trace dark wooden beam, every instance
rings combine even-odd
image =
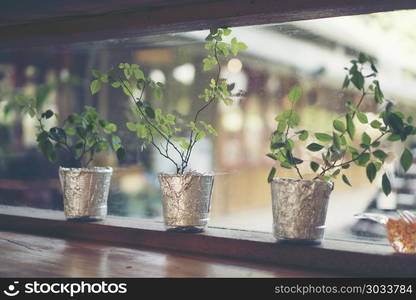
[[[285,22],[299,20],[371,13],[395,10],[416,8],[416,1],[412,0],[259,0],[157,0],[129,0],[123,1],[101,0],[77,0],[69,1],[49,0],[37,1],[22,0],[18,1],[2,1],[2,8],[0,12],[0,48],[37,46],[64,43],[69,43],[156,34],[205,29],[216,26],[237,26]]]

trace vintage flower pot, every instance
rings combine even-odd
[[[199,232],[204,231],[207,225],[209,218],[212,192],[214,180],[214,176],[196,173],[187,173],[183,174],[160,174],[158,178],[160,183],[162,194],[164,223],[167,230],[185,232]]]
[[[308,180],[280,178],[274,178],[271,183],[273,222],[273,233],[275,238],[279,241],[283,241],[301,243],[320,244],[323,238],[325,227],[325,222],[329,197],[333,189],[333,183],[319,180]]]
[[[59,174],[64,200],[64,212],[67,219],[77,221],[88,221],[101,220],[105,218],[107,214],[107,201],[112,173],[113,171],[111,167],[79,168],[65,168],[61,167],[59,170]]]

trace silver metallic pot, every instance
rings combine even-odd
[[[167,230],[186,232],[199,232],[204,231],[209,219],[210,206],[214,179],[214,175],[206,175],[194,173],[186,173],[184,174],[161,174],[158,176],[162,193],[164,222]]]
[[[81,168],[66,168],[60,167],[59,174],[64,200],[64,210],[66,218],[70,220],[86,221],[101,220],[105,218],[107,214],[107,201],[113,168],[109,167]]]
[[[333,189],[333,183],[319,180],[309,180],[278,178],[274,178],[271,184],[273,219],[273,229],[274,237],[279,241],[285,241],[305,243],[313,243],[318,244],[322,241],[324,234],[326,216],[329,197]]]

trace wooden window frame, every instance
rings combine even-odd
[[[110,39],[117,39],[135,36],[159,34],[206,29],[217,26],[236,26],[265,24],[350,15],[416,8],[416,2],[412,0],[258,0],[126,0],[122,1],[104,0],[72,0],[65,5],[61,0],[46,0],[42,1],[24,0],[3,0],[0,15],[0,48],[40,46],[63,43],[70,43]]]
[[[126,0],[122,2],[109,0],[73,0],[65,7],[60,0],[35,1],[31,0],[4,0],[0,13],[0,50],[101,40],[106,39],[169,33],[205,29],[221,26],[236,26],[264,24],[379,12],[416,8],[416,1],[411,0],[213,0]],[[211,227],[203,234],[189,234],[166,232],[161,223],[123,218],[109,217],[104,222],[90,223],[75,223],[66,221],[61,212],[18,207],[0,206],[0,229],[66,238],[85,239],[104,242],[118,243],[134,246],[159,248],[284,265],[349,273],[347,274],[386,276],[416,276],[416,256],[395,254],[390,246],[353,241],[346,241],[326,239],[321,246],[300,246],[275,243],[270,233],[228,229]]]

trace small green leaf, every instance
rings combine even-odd
[[[362,124],[366,124],[368,123],[368,119],[365,113],[361,112],[357,112],[357,118]]]
[[[370,123],[371,127],[377,129],[381,127],[382,123],[376,120],[375,120]]]
[[[340,120],[334,120],[333,123],[333,128],[342,133],[345,132],[346,129],[344,123]]]
[[[332,139],[333,143],[333,147],[335,147],[335,149],[339,151],[341,147],[341,139],[339,135],[338,136],[336,132],[333,132]]]
[[[381,143],[379,142],[381,141],[374,141],[376,142],[372,142],[371,145],[373,147],[379,147]]]
[[[198,130],[195,135],[195,141],[197,142],[203,138],[204,138],[206,134],[205,133],[204,131],[200,130]]]
[[[133,72],[134,76],[136,80],[141,80],[145,79],[145,77],[143,71],[138,68],[135,68]]]
[[[365,132],[363,132],[361,139],[362,143],[366,145],[370,145],[371,143],[371,137]]]
[[[324,142],[328,142],[332,141],[333,137],[331,135],[324,133],[315,133],[315,137],[320,141]]]
[[[267,179],[268,183],[271,183],[272,182],[274,177],[276,173],[276,169],[274,166],[270,171]]]
[[[227,36],[231,34],[232,32],[232,30],[228,28],[223,28],[223,32],[224,36]]]
[[[280,166],[287,169],[291,169],[292,168],[292,164],[288,163],[290,162],[285,161],[281,163]]]
[[[394,134],[390,135],[387,139],[387,140],[392,142],[397,141],[399,141],[401,139],[400,135]]]
[[[163,97],[163,90],[160,88],[155,88],[153,91],[153,95],[156,99],[161,100]]]
[[[348,185],[351,186],[351,184],[348,178],[344,173],[342,176],[342,178],[343,182]]]
[[[385,119],[386,126],[390,126],[395,134],[399,134],[402,132],[404,125],[402,118],[396,113],[388,113],[385,118],[384,121]]]
[[[384,162],[384,161],[388,156],[384,151],[380,150],[377,150],[373,152],[373,155],[381,161]]]
[[[310,151],[315,152],[319,151],[325,147],[321,145],[316,143],[312,143],[308,145],[307,148]]]
[[[352,154],[354,155],[358,155],[358,152],[356,148],[355,150],[355,148],[351,146],[347,146],[347,150]]]
[[[382,177],[382,188],[385,195],[388,196],[391,192],[392,188],[391,190],[391,184],[389,179],[386,173],[384,173]]]
[[[377,104],[382,104],[384,96],[382,91],[381,90],[379,83],[376,79],[374,82],[375,86],[374,92],[375,100]]]
[[[287,139],[286,141],[286,145],[285,145],[287,150],[290,151],[292,151],[294,147],[295,144],[293,140],[291,139]]]
[[[358,61],[362,64],[366,62],[368,59],[367,55],[366,55],[363,53],[359,53]]]
[[[360,166],[365,166],[370,159],[370,154],[366,153],[362,153],[359,157],[357,161],[355,162]]]
[[[119,161],[123,161],[125,158],[126,154],[126,150],[122,147],[121,147],[117,149],[116,154]]]
[[[110,134],[117,131],[117,125],[109,122],[104,128],[104,132],[107,134]]]
[[[291,164],[293,165],[302,164],[303,162],[303,160],[296,157],[292,157],[290,161]]]
[[[361,90],[362,88],[363,90],[364,82],[364,78],[362,74],[359,72],[357,71],[352,74],[351,81],[357,89]]]
[[[243,42],[239,42],[237,43],[239,50],[239,51],[243,51],[247,49],[249,47]]]
[[[302,90],[300,86],[299,85],[295,85],[290,91],[288,95],[288,97],[289,101],[293,104],[296,104],[300,99],[302,94]]]
[[[342,87],[343,89],[348,88],[349,84],[350,84],[350,80],[348,76],[349,75],[346,75],[344,80],[343,83]]]
[[[230,49],[233,54],[233,55],[237,55],[238,54],[239,48],[238,43],[236,38],[234,38],[236,37],[232,38],[231,43],[231,49]]]
[[[403,168],[406,173],[410,168],[413,162],[413,156],[411,151],[407,148],[405,148],[401,156],[400,161],[401,165]]]
[[[367,177],[371,183],[375,179],[377,171],[377,169],[374,163],[373,164],[372,162],[368,164],[366,168],[366,173]]]
[[[349,136],[351,140],[354,138],[355,132],[355,126],[353,122],[352,117],[350,113],[349,112],[346,116],[347,131]]]
[[[268,153],[265,155],[273,160],[277,160],[278,158],[278,156],[276,154],[272,153]]]
[[[129,130],[135,132],[136,132],[137,128],[135,123],[131,122],[127,122],[126,125],[126,126],[128,129]]]
[[[315,172],[319,169],[320,165],[317,163],[313,161],[311,161],[310,164],[310,168]]]
[[[65,132],[67,135],[72,136],[76,134],[76,130],[73,128],[67,128],[66,127]]]
[[[118,88],[122,85],[121,82],[117,81],[115,81],[111,83],[111,86],[115,88]]]
[[[93,80],[90,85],[90,90],[92,95],[96,94],[100,89],[101,87],[101,82],[97,79],[95,80]]]
[[[304,141],[309,137],[309,135],[308,131],[304,130],[302,131],[304,132],[300,133],[299,138],[299,140]]]
[[[120,137],[116,136],[112,136],[112,139],[111,140],[113,149],[117,151],[118,149],[122,147],[121,142],[121,141]]]
[[[155,117],[155,112],[150,106],[146,106],[145,109],[145,113],[149,118],[154,119]]]
[[[100,78],[101,76],[100,72],[99,72],[96,70],[91,70],[92,75],[96,78]]]
[[[277,143],[272,143],[270,147],[272,150],[275,150],[283,147],[287,144],[283,142],[275,142]]]
[[[340,174],[341,170],[339,169],[335,170],[331,175],[331,177],[335,178]]]

